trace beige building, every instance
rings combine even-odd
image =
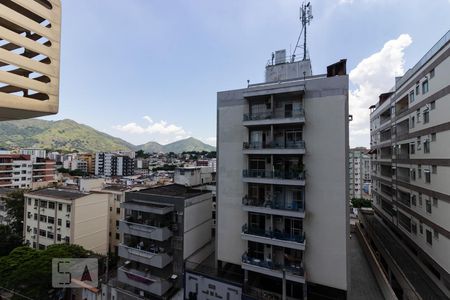
[[[0,66],[7,67],[9,71],[0,71],[0,120],[8,120],[29,118],[57,113],[59,105],[60,41],[61,15],[61,5],[60,0],[16,0],[14,1],[1,1],[0,6],[0,39],[5,42],[0,49]]]
[[[386,224],[384,235],[393,231],[398,242],[429,278],[421,281],[432,280],[427,284],[428,293],[423,293],[422,298],[435,299],[442,297],[450,297],[450,132],[450,30],[442,39],[435,44],[413,68],[407,71],[404,76],[397,78],[393,91],[380,95],[379,102],[372,106],[371,117],[372,189],[374,207],[378,220],[384,220],[379,224]],[[395,264],[388,264],[389,272],[395,271]],[[420,285],[413,283],[416,291],[420,294]],[[403,292],[409,291],[409,286],[402,285]],[[377,247],[390,247],[389,243]],[[395,282],[402,282],[398,275]]]
[[[108,237],[109,227],[109,208],[107,195],[94,193],[84,193],[76,190],[64,189],[52,189],[48,188],[28,193],[25,194],[24,236],[25,242],[35,249],[44,249],[48,246],[53,244],[64,243],[76,244],[84,247],[86,250],[90,250],[103,255],[107,254],[109,245]]]
[[[285,51],[276,51],[275,62],[266,66],[266,81],[259,84],[251,84],[246,88],[219,92],[217,96],[218,117],[217,200],[217,256],[219,268],[224,270],[238,265],[244,272],[244,294],[252,298],[264,295],[273,299],[281,299],[284,291],[288,298],[303,299],[308,293],[324,299],[331,294],[337,298],[346,297],[349,282],[347,256],[349,226],[348,217],[348,83],[345,59],[328,67],[326,74],[312,76],[310,60],[293,61],[285,59]]]

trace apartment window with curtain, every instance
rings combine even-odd
[[[427,110],[423,112],[423,116],[424,124],[430,123],[429,122],[429,111]]]
[[[415,93],[417,96],[420,92],[420,89],[419,82],[417,82],[416,85],[415,89]]]
[[[410,91],[409,95],[409,99],[410,103],[414,102],[415,98],[414,100],[414,90],[413,90],[411,91]]]
[[[429,169],[425,169],[427,170],[424,170],[425,177],[425,181],[426,183],[430,183],[431,181],[431,173]]]

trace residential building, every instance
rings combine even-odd
[[[2,59],[2,69],[7,71],[0,72],[0,121],[6,120],[23,119],[58,113],[59,101],[59,82],[61,14],[61,5],[60,0],[33,1],[27,0],[19,0],[17,1],[2,1],[0,9],[0,17],[4,20],[0,25],[0,38],[3,42],[0,55]]]
[[[102,152],[96,153],[95,160],[95,175],[100,176],[112,177],[115,176],[130,176],[134,174],[134,155],[122,153],[107,153]]]
[[[422,298],[437,299],[450,297],[450,197],[450,113],[450,76],[450,30],[423,56],[416,65],[401,77],[396,78],[395,85],[390,92],[380,95],[378,103],[372,106],[370,115],[371,125],[372,187],[373,205],[376,217],[373,221],[376,230],[369,232],[378,236],[392,235],[392,239],[387,244],[379,243],[377,238],[372,236],[378,249],[385,249],[392,246],[394,240],[402,250],[401,261],[407,256],[412,258],[426,276],[422,276],[420,282],[414,281],[414,275],[408,277],[411,263],[403,268],[400,261],[390,262],[384,254],[380,259],[386,262],[385,266],[392,284],[397,287],[398,294],[407,293],[411,290],[402,277],[406,276],[414,285],[414,289]],[[397,272],[397,266],[401,267],[403,272]]]
[[[356,148],[350,149],[349,156],[349,195],[350,199],[355,198],[363,198],[370,199],[371,174],[370,157],[367,153],[370,150],[363,148]]]
[[[124,218],[119,223],[119,229],[121,236],[121,243],[118,248],[118,252],[121,259],[117,273],[116,285],[109,291],[109,295],[117,295],[117,299],[134,299],[138,298],[153,299],[168,299],[179,289],[183,287],[184,261],[211,242],[211,193],[207,191],[196,190],[180,185],[172,184],[138,191],[125,192],[125,201],[120,205],[124,210]]]
[[[79,159],[74,159],[76,160],[72,160],[70,164],[70,170],[79,170],[83,172],[83,173],[87,175],[88,173],[88,165],[87,161]]]
[[[24,228],[24,238],[26,243],[32,247],[38,249],[45,249],[48,245],[63,243],[77,244],[96,253],[105,255],[108,251],[109,241],[108,243],[109,221],[108,213],[109,211],[108,199],[106,195],[93,193],[84,193],[76,190],[47,188],[31,192],[25,193]]]
[[[47,158],[47,153],[45,149],[39,148],[23,148],[19,149],[19,151],[20,154],[30,155],[33,160],[35,160],[35,158]]]
[[[312,76],[310,60],[295,61],[286,59],[286,51],[275,52],[275,62],[267,65],[265,83],[249,84],[247,88],[218,92],[217,97],[218,118],[217,189],[217,256],[219,268],[226,269],[231,265],[242,267],[244,274],[244,295],[252,299],[262,299],[263,295],[280,300],[284,293],[288,298],[303,299],[307,294],[309,299],[345,299],[349,281],[347,255],[349,228],[348,191],[348,78],[345,59],[327,68],[327,74]]]
[[[88,174],[93,175],[95,174],[95,154],[93,153],[81,153],[77,155],[77,156],[79,160],[82,160],[86,162],[87,172]]]
[[[187,186],[192,187],[198,186],[210,183],[213,181],[212,168],[205,166],[207,167],[176,167],[174,174],[174,183]]]
[[[33,184],[33,188],[41,187],[46,186],[51,182],[55,182],[56,170],[56,165],[55,161],[45,158],[36,157],[33,161],[33,169],[32,174]]]
[[[0,187],[19,188],[31,188],[33,180],[33,168],[32,161],[29,155],[13,154],[0,154]]]

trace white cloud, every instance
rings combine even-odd
[[[349,74],[350,81],[356,87],[349,94],[349,102],[350,114],[353,115],[353,120],[350,124],[350,142],[351,146],[369,145],[369,137],[370,130],[369,106],[376,103],[380,94],[388,91],[394,86],[395,78],[404,74],[404,51],[412,42],[412,38],[407,34],[401,34],[398,38],[386,42],[381,50],[362,60]]]
[[[124,125],[117,125],[113,126],[113,128],[125,133],[134,134],[150,134],[167,135],[171,135],[177,138],[183,138],[187,136],[187,132],[180,126],[174,124],[170,124],[163,120],[158,122],[154,122],[149,116],[142,117],[150,123],[150,124],[146,126],[141,126],[134,122],[129,123]]]
[[[341,4],[351,4],[355,1],[353,0],[339,0],[338,3]]]

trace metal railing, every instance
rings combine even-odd
[[[243,149],[247,150],[248,149],[305,149],[305,141],[301,140],[302,141],[298,141],[278,142],[270,142],[266,143],[258,142],[244,142],[243,145]]]
[[[250,170],[243,170],[243,177],[250,178],[257,178],[278,179],[303,180],[305,180],[305,173],[304,171],[300,171],[288,170],[287,171],[281,170],[270,171],[262,170],[248,169]]]
[[[305,113],[303,108],[299,108],[301,109],[295,109],[291,111],[284,111],[284,113],[279,113],[271,111],[259,112],[251,113],[247,113],[243,115],[243,120],[246,121],[262,120],[269,119],[276,119],[293,118],[297,118],[304,117]]]
[[[305,211],[304,202],[299,200],[295,200],[290,202],[272,197],[269,198],[271,199],[261,200],[253,198],[249,198],[246,196],[242,198],[242,204],[246,206],[264,207],[267,208],[282,210],[302,212]]]
[[[288,273],[299,276],[304,276],[304,268],[300,265],[292,265],[290,266],[268,260],[264,260],[256,258],[251,257],[246,253],[245,252],[242,256],[242,262],[248,264],[254,265],[260,267],[269,269],[282,272],[285,271]]]
[[[250,227],[246,224],[245,223],[242,227],[242,233],[246,234],[259,236],[274,239],[286,241],[290,241],[300,243],[304,243],[305,239],[305,234],[294,235],[294,234],[284,232],[276,230],[266,230],[258,228]]]

